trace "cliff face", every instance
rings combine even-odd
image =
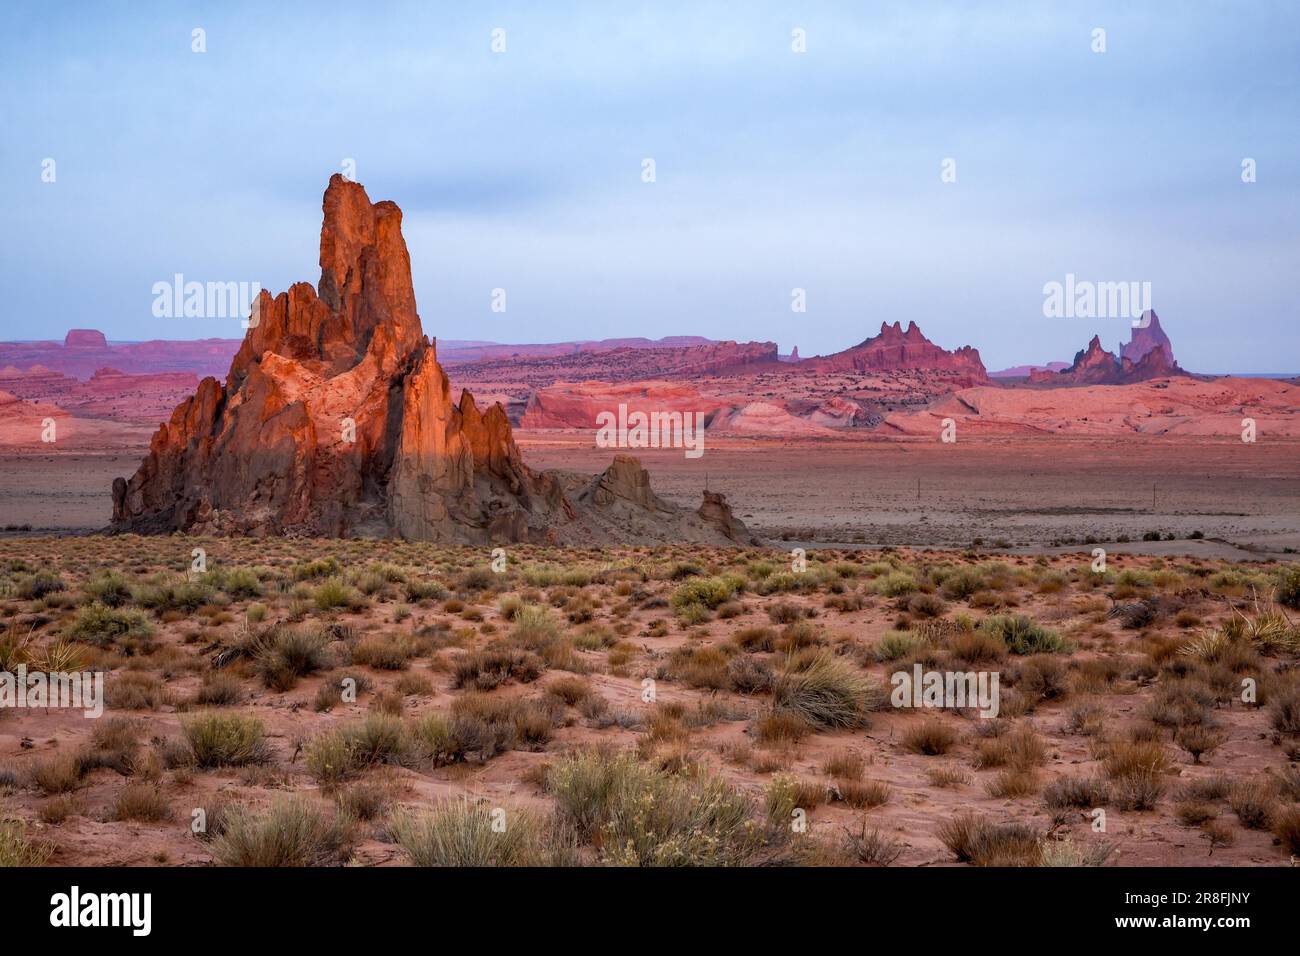
[[[335,175],[324,194],[318,286],[298,283],[276,297],[262,291],[224,385],[206,377],[153,437],[148,455],[132,478],[114,480],[112,529],[119,531],[313,535],[398,534],[412,539],[470,543],[493,541],[602,541],[620,537],[619,524],[573,506],[558,475],[532,473],[522,461],[500,404],[481,412],[467,391],[453,404],[449,383],[417,314],[399,208],[391,202],[371,203],[362,186]],[[696,513],[670,507],[652,521],[638,521],[634,540],[679,540],[727,543],[731,526],[701,521]]]
[[[987,380],[986,370],[976,349],[966,346],[953,351],[944,350],[926,338],[914,321],[905,330],[896,322],[891,325],[883,323],[878,334],[849,349],[830,355],[806,359],[798,363],[798,368],[822,372],[858,372],[918,369],[953,372],[976,382]]]

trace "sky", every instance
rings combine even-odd
[[[1194,371],[1298,372],[1300,361],[1300,3],[940,3],[633,3],[69,3],[16,1],[0,9],[0,339],[61,338],[69,327],[98,327],[112,339],[240,337],[239,319],[155,317],[153,285],[180,273],[193,282],[253,281],[273,291],[317,278],[321,197],[329,177],[350,161],[371,198],[401,205],[423,329],[444,339],[539,342],[637,335],[773,341],[804,356],[841,350],[877,332],[881,322],[914,321],[940,346],[976,345],[989,368],[1070,358],[1096,333],[1111,350],[1128,336],[1128,319],[1044,316],[1045,283],[1145,281],[1181,365]],[[792,312],[792,289],[805,289],[806,312]],[[505,312],[492,311],[493,289],[505,289]],[[1254,159],[1255,182],[1242,182],[1244,159]],[[206,52],[194,52],[194,29],[202,29]]]

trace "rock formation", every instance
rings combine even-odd
[[[896,322],[891,325],[882,322],[879,334],[841,352],[802,360],[797,366],[801,369],[822,372],[861,372],[918,369],[952,372],[971,382],[983,382],[987,380],[986,370],[976,349],[966,346],[950,352],[936,345],[926,338],[914,321],[905,330]]]
[[[1130,342],[1120,345],[1120,358],[1128,360],[1136,365],[1150,352],[1158,347],[1163,349],[1166,362],[1171,366],[1176,366],[1172,345],[1167,335],[1161,327],[1158,315],[1152,310],[1148,310],[1143,313],[1138,325],[1130,329]]]
[[[1041,370],[1030,371],[1029,381],[1034,384],[1067,385],[1127,384],[1156,378],[1187,374],[1171,358],[1165,344],[1153,341],[1133,349],[1131,354],[1140,354],[1138,359],[1131,359],[1129,355],[1117,356],[1102,347],[1099,336],[1093,336],[1087,348],[1077,353],[1071,365],[1061,371]],[[1167,340],[1152,313],[1155,337]],[[1138,332],[1148,331],[1135,329],[1132,345],[1138,343]]]
[[[104,349],[108,347],[107,339],[101,331],[90,329],[72,329],[65,335],[64,348],[97,348]]]
[[[467,391],[455,405],[434,344],[424,337],[416,306],[399,208],[389,200],[372,204],[361,186],[335,174],[324,195],[318,286],[298,283],[276,297],[262,290],[224,384],[206,377],[153,437],[148,455],[133,477],[113,482],[114,531],[313,535],[400,535],[413,539],[461,543],[528,541],[575,543],[682,541],[723,544],[751,540],[738,520],[716,521],[718,505],[707,499],[708,518],[644,495],[613,495],[575,490],[588,480],[558,472],[534,473],[523,462],[500,404],[481,412]],[[633,458],[603,475],[609,488],[623,489],[631,472],[645,475]]]

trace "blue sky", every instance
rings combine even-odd
[[[179,272],[196,281],[257,281],[276,292],[296,280],[316,281],[321,191],[347,157],[372,197],[401,205],[425,332],[447,338],[531,341],[669,334],[772,340],[807,355],[835,351],[875,333],[881,321],[914,320],[942,346],[977,345],[989,367],[1068,358],[1096,331],[1109,348],[1128,335],[1124,319],[1045,319],[1042,285],[1070,274],[1101,281],[1146,280],[1181,363],[1194,370],[1298,371],[1300,360],[1300,6],[1295,3],[443,3],[395,4],[7,3],[0,10],[0,275],[0,338],[61,337],[68,327],[100,327],[111,339],[239,337],[236,319],[154,319],[151,286]],[[789,311],[793,287],[807,289],[808,313]],[[507,289],[507,312],[490,312],[491,289]],[[1258,182],[1241,183],[1242,158],[1257,160]],[[192,28],[206,30],[207,53],[191,53]],[[791,52],[793,28],[806,29],[807,53]],[[957,182],[941,183],[940,163],[955,158]],[[41,182],[42,159],[56,159],[57,182]],[[1093,28],[1106,29],[1106,53],[1091,52]],[[506,53],[491,52],[491,30],[505,29]],[[655,159],[657,182],[641,182],[643,158]]]

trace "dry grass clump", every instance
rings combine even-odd
[[[15,819],[0,818],[0,868],[19,867],[25,868],[43,866],[52,854],[54,848],[50,845],[32,841],[27,835],[26,826],[22,821]]]
[[[1029,826],[1017,823],[999,823],[967,813],[962,813],[940,825],[937,835],[958,861],[978,866],[1038,866],[1042,858],[1039,834]]]
[[[243,699],[244,693],[241,681],[233,674],[221,671],[208,671],[203,677],[195,697],[195,704],[202,706],[227,706],[237,704]]]
[[[958,734],[948,726],[937,719],[924,719],[909,727],[904,733],[901,744],[911,752],[929,756],[940,756],[948,753],[958,741]]]
[[[1067,776],[1054,779],[1043,791],[1043,801],[1048,808],[1053,810],[1070,809],[1086,810],[1106,806],[1110,798],[1109,787],[1105,781],[1097,778]]]
[[[127,671],[123,673],[113,675],[108,679],[105,694],[105,701],[110,708],[125,710],[156,710],[168,702],[169,696],[163,681],[153,674],[137,671]]]
[[[153,639],[154,627],[139,611],[109,607],[98,602],[79,609],[63,632],[68,639],[98,647],[117,646],[128,654],[147,653],[154,645]]]
[[[1114,804],[1122,810],[1152,810],[1166,789],[1164,777],[1171,767],[1171,759],[1164,745],[1157,740],[1130,740],[1107,744],[1102,768],[1112,783],[1111,791]]]
[[[795,714],[814,726],[833,728],[852,728],[865,726],[869,719],[869,713],[883,706],[887,698],[883,688],[844,659],[835,657],[828,651],[820,651],[803,661],[795,662],[776,675],[773,685],[774,700],[777,707]]]
[[[201,768],[250,765],[269,760],[269,748],[264,738],[264,728],[261,721],[253,717],[232,713],[205,712],[182,718],[181,727],[193,755],[195,765]]]
[[[594,844],[603,862],[647,866],[691,865],[696,866],[742,865],[752,861],[762,845],[761,829],[753,818],[752,804],[726,783],[699,771],[675,776],[641,765],[630,753],[615,754],[587,750],[561,759],[552,765],[547,782],[562,818],[574,827],[579,837]]]
[[[351,660],[354,664],[371,667],[377,670],[396,671],[405,669],[409,663],[419,652],[416,641],[410,635],[398,634],[376,634],[367,636],[358,641],[351,649]]]
[[[789,827],[799,812],[805,813],[826,801],[828,794],[825,786],[815,782],[802,779],[790,773],[777,773],[770,781],[764,795],[766,816],[770,825],[775,828]]]
[[[335,865],[339,863],[349,838],[349,828],[344,820],[323,811],[309,798],[301,796],[282,796],[261,812],[241,805],[225,810],[221,818],[221,831],[211,842],[212,851],[220,865],[244,867],[299,867]]]
[[[453,663],[452,670],[455,687],[460,688],[470,688],[481,691],[489,691],[513,679],[520,683],[529,683],[536,680],[543,673],[544,665],[540,657],[530,651],[498,644],[485,649],[462,655]]]
[[[113,813],[115,819],[154,823],[166,821],[172,817],[172,811],[165,798],[154,785],[143,783],[132,783],[123,788],[118,794],[114,802]]]
[[[1069,652],[1071,646],[1059,633],[1041,625],[1024,615],[996,615],[984,619],[979,626],[984,632],[1000,640],[1012,654],[1026,655]]]
[[[463,798],[444,802],[424,812],[403,811],[395,814],[387,827],[389,833],[416,867],[507,867],[574,866],[580,863],[576,840],[571,831],[554,819],[525,808],[492,807],[485,802]]]
[[[831,790],[831,796],[855,809],[869,809],[883,805],[889,801],[893,791],[888,785],[880,781],[866,781],[845,777],[837,777]]]
[[[365,769],[383,763],[399,763],[410,751],[410,741],[405,728],[400,719],[384,713],[372,713],[359,723],[347,725],[325,733],[308,743],[305,754],[307,769],[322,786],[333,786],[353,777]]]
[[[832,754],[824,763],[822,769],[825,774],[831,777],[839,779],[857,780],[861,778],[865,770],[866,763],[864,757],[855,751],[845,750],[839,750]]]
[[[861,863],[878,866],[887,866],[893,863],[902,855],[904,848],[901,843],[888,837],[878,828],[868,829],[864,819],[856,831],[845,828],[844,848],[851,858]]]
[[[1262,830],[1269,829],[1277,813],[1278,805],[1273,787],[1264,780],[1256,778],[1248,778],[1233,785],[1228,795],[1228,803],[1242,825],[1245,829]]]

